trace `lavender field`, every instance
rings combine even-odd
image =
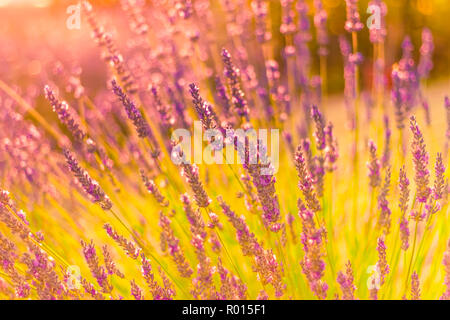
[[[137,0],[103,1],[0,0],[0,299],[57,299],[216,300],[277,299],[281,300],[450,299],[449,149],[450,143],[450,31],[446,25],[450,7],[447,1],[269,0]]]

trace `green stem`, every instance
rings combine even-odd
[[[435,214],[430,214],[429,218],[426,225],[420,242],[419,245],[417,253],[416,258],[413,263],[412,267],[414,268],[421,253],[425,238],[426,235],[429,228],[431,224],[431,221],[434,215]],[[434,206],[433,207],[431,210],[433,210]]]
[[[405,282],[405,289],[404,293],[405,295],[408,289],[409,279],[409,278],[412,266],[413,259],[415,251],[417,237],[418,225],[419,220],[416,220],[414,235],[413,245],[412,250],[411,258],[409,264],[407,275]]]
[[[356,232],[357,226],[357,220],[358,212],[357,205],[358,207],[359,175],[359,156],[358,152],[359,140],[359,69],[357,65],[355,65],[354,82],[355,80],[355,89],[354,112],[354,122],[354,144],[353,165],[354,169],[353,192],[353,226],[354,232]],[[352,31],[352,39],[353,53],[356,54],[358,49],[357,33]],[[357,246],[357,243],[354,244]]]
[[[227,258],[235,270],[238,275],[238,276],[243,283],[245,283],[241,274],[240,270],[234,262],[221,237],[218,231],[216,229],[215,231],[216,225],[214,228],[214,231],[220,242],[226,254]],[[213,223],[213,221],[210,216],[211,210],[208,208],[204,208],[207,215],[210,220],[211,223]]]
[[[168,276],[185,295],[187,297],[189,296],[185,290],[184,290],[182,285],[175,279],[167,269],[156,257],[144,244],[137,236],[124,222],[118,215],[118,214],[114,212],[115,211],[111,209],[109,210],[113,215],[125,229],[132,237],[133,239],[145,253],[151,257],[163,270]]]

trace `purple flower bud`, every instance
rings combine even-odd
[[[358,10],[358,0],[346,0],[346,5],[347,19],[345,23],[345,30],[348,32],[358,32],[362,30],[364,26],[362,22],[360,20],[360,16]]]
[[[318,150],[322,150],[324,149],[326,144],[325,137],[325,131],[324,133],[325,126],[325,122],[324,118],[322,114],[319,110],[317,106],[313,105],[311,111],[311,116],[315,123],[316,127],[316,129],[314,135],[316,139],[316,146]]]
[[[228,80],[228,83],[230,87],[233,105],[236,111],[239,116],[245,118],[248,122],[248,115],[249,113],[246,99],[244,93],[241,89],[240,84],[239,70],[234,65],[231,59],[231,55],[224,47],[222,50],[222,60],[225,66],[224,74]]]
[[[410,128],[413,134],[413,141],[411,145],[412,152],[413,156],[413,161],[415,169],[415,179],[417,190],[417,201],[424,203],[426,202],[429,196],[431,191],[429,187],[429,178],[428,161],[429,157],[426,148],[422,133],[418,125],[414,116],[411,116],[410,121]]]
[[[422,44],[420,48],[420,60],[418,66],[418,73],[420,77],[424,79],[428,78],[429,74],[433,67],[432,57],[434,49],[434,45],[432,33],[427,27],[422,30]]]
[[[108,210],[112,208],[112,203],[109,198],[104,192],[97,182],[90,177],[89,173],[80,167],[76,159],[68,149],[64,149],[63,153],[66,159],[69,169],[74,175],[77,180],[81,185],[85,191],[91,198],[92,202],[98,202],[104,210]]]
[[[319,47],[318,53],[320,56],[324,56],[328,55],[328,51],[327,46],[329,41],[327,29],[327,20],[328,16],[326,11],[324,10],[322,0],[314,0],[313,4],[315,9],[314,18],[314,24],[316,28],[317,34],[317,40]]]
[[[370,41],[373,43],[378,43],[383,42],[387,34],[386,26],[385,17],[387,13],[387,7],[384,1],[378,0],[371,0],[369,3],[369,8],[374,6],[378,7],[378,8],[380,15],[380,25],[378,26],[375,25],[369,26],[370,37]],[[371,14],[375,14],[375,12],[371,12]]]
[[[375,188],[379,186],[381,182],[380,169],[380,162],[377,156],[376,151],[377,153],[377,148],[375,144],[371,139],[369,142],[369,149],[370,159],[368,163],[367,164],[369,171],[368,175],[370,180],[369,184],[371,188]]]
[[[443,199],[444,195],[445,185],[445,167],[443,163],[442,153],[438,153],[436,158],[435,171],[435,178],[433,192],[433,196],[435,200],[439,200]]]

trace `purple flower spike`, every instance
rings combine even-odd
[[[53,91],[47,84],[44,88],[45,96],[52,106],[54,111],[58,116],[60,120],[67,128],[73,135],[77,140],[81,141],[86,137],[86,133],[81,129],[79,124],[77,120],[74,115],[73,111],[65,101],[59,101],[56,97]]]
[[[326,144],[325,131],[324,133],[325,126],[325,122],[324,118],[322,114],[319,110],[317,106],[313,105],[312,107],[311,114],[316,126],[316,130],[314,134],[314,135],[316,139],[316,146],[318,150],[322,150],[325,148]]]
[[[221,54],[223,63],[225,67],[224,73],[228,81],[230,87],[233,105],[237,113],[240,117],[244,118],[248,121],[249,112],[246,99],[243,91],[241,90],[240,83],[239,69],[235,67],[231,59],[231,55],[224,47]]]
[[[328,286],[322,279],[325,272],[325,264],[322,258],[326,254],[324,253],[325,237],[325,230],[320,227],[316,227],[316,224],[314,220],[314,213],[306,208],[299,198],[298,203],[299,215],[302,221],[303,226],[301,240],[305,253],[303,260],[300,263],[302,270],[308,281],[310,287],[314,294],[320,299],[326,299]]]
[[[377,156],[377,148],[375,144],[371,139],[369,142],[369,149],[370,159],[368,163],[367,164],[369,171],[368,175],[370,180],[369,184],[371,188],[375,188],[379,186],[381,182],[380,169],[380,162]]]
[[[444,195],[445,185],[445,169],[446,169],[443,163],[442,153],[438,153],[437,155],[435,167],[435,179],[433,191],[433,196],[435,200],[439,200],[443,199]]]
[[[434,51],[434,47],[433,36],[431,32],[427,27],[422,30],[422,44],[420,48],[420,60],[418,66],[418,73],[420,77],[424,79],[428,78],[429,74],[433,67],[432,56]]]
[[[378,26],[375,25],[369,26],[370,37],[370,41],[373,43],[378,43],[383,42],[387,34],[386,26],[385,17],[387,13],[387,7],[384,1],[380,0],[371,0],[369,3],[369,7],[374,6],[378,7],[380,14],[380,25]],[[373,15],[376,12],[372,12]]]
[[[314,0],[313,4],[315,9],[314,18],[314,24],[316,28],[317,32],[317,40],[319,47],[318,54],[321,56],[327,56],[329,52],[328,51],[327,46],[329,41],[327,29],[327,21],[328,17],[327,13],[323,7],[323,4],[321,0]]]
[[[402,243],[402,250],[407,250],[409,247],[409,239],[410,233],[408,223],[408,219],[406,218],[406,214],[408,209],[409,195],[410,191],[409,190],[409,180],[406,174],[405,165],[400,169],[399,178],[399,186],[400,190],[399,203],[399,207],[403,216],[400,219],[400,236]]]
[[[80,167],[77,160],[68,149],[64,149],[63,153],[66,159],[69,169],[74,175],[77,180],[85,191],[90,197],[93,202],[99,203],[104,210],[108,210],[112,208],[112,203],[108,196],[104,192],[97,182],[90,177],[89,173]]]
[[[446,290],[441,298],[441,300],[450,300],[450,239],[449,239],[446,252],[444,256],[443,262],[442,262],[445,268],[446,275],[445,278],[445,282]]]
[[[116,80],[112,80],[111,84],[112,84],[113,91],[119,99],[123,105],[127,114],[128,118],[132,121],[138,133],[139,137],[143,138],[148,137],[152,135],[151,129],[148,123],[143,117],[141,113],[134,103],[127,95],[118,84]]]
[[[411,116],[410,121],[410,128],[413,134],[413,141],[411,145],[415,170],[415,179],[417,190],[417,201],[425,204],[431,192],[429,185],[429,170],[427,169],[429,157],[422,134],[414,116]]]
[[[358,32],[362,30],[364,26],[362,22],[360,20],[360,16],[358,10],[358,0],[346,0],[346,5],[347,19],[345,23],[345,30],[348,32]]]

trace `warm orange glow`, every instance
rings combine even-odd
[[[0,7],[13,6],[26,6],[43,7],[47,7],[53,4],[53,0],[0,0]]]

